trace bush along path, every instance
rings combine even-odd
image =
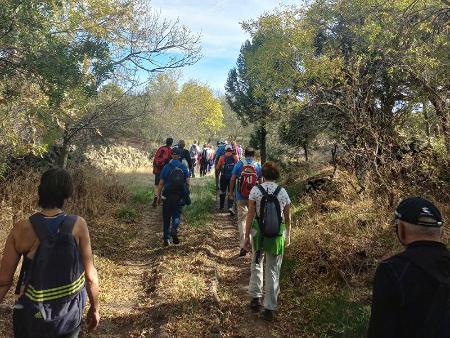
[[[279,337],[294,336],[294,331],[283,315],[273,323],[265,322],[249,309],[248,285],[250,270],[250,257],[239,257],[238,233],[235,218],[227,214],[215,212],[218,202],[215,196],[213,177],[193,179],[192,205],[183,209],[183,219],[179,235],[181,244],[168,247],[162,245],[162,220],[160,207],[154,209],[150,206],[151,194],[144,198],[138,196],[135,200],[146,201],[141,211],[130,211],[129,214],[137,216],[134,222],[124,223],[120,229],[105,229],[93,232],[93,242],[100,241],[98,245],[106,254],[105,242],[109,243],[108,258],[97,257],[97,263],[99,271],[102,293],[101,311],[104,319],[96,333],[86,333],[85,337]],[[152,181],[149,173],[147,179],[141,181],[147,186]]]

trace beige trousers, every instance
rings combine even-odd
[[[239,240],[240,248],[243,248],[245,243],[245,233],[246,219],[248,211],[248,201],[246,200],[238,200],[237,203],[237,212],[238,226],[240,239]]]

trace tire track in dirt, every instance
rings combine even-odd
[[[119,253],[116,259],[108,261],[103,257],[96,257],[95,264],[98,270],[101,292],[101,299],[105,298],[102,293],[107,293],[107,299],[101,300],[100,307],[102,318],[98,329],[94,332],[83,332],[83,337],[99,337],[108,338],[131,337],[149,337],[150,331],[142,325],[142,318],[146,318],[146,313],[150,304],[147,295],[146,284],[150,276],[154,262],[154,258],[161,249],[162,237],[162,217],[160,208],[154,208],[149,205],[141,207],[141,214],[136,224],[123,225],[118,229],[112,229],[114,237],[132,236],[132,240],[128,244],[126,248],[116,247],[115,252]],[[149,172],[145,178],[145,185],[152,181],[153,176]]]

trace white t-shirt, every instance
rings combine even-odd
[[[260,205],[263,195],[257,186],[252,188],[249,196],[249,200],[256,201],[256,210],[258,217],[260,210]],[[287,192],[284,188],[281,188],[280,192],[278,193],[277,198],[280,204],[281,209],[283,218],[284,218],[283,211],[286,205],[290,205],[291,201],[289,196]],[[270,194],[274,192],[278,186],[275,182],[265,182],[260,185],[264,188],[265,192],[266,190]]]

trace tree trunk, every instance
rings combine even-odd
[[[260,129],[260,147],[261,163],[263,164],[266,162],[267,158],[267,150],[266,146],[267,138],[267,131],[265,125],[265,123],[264,122]]]
[[[69,150],[69,141],[65,138],[64,138],[59,158],[58,165],[64,169],[68,168],[67,167],[68,158]]]
[[[428,108],[428,102],[423,101],[423,114],[425,122],[425,126],[428,146],[429,145],[431,144],[431,127],[429,119]]]
[[[307,144],[303,144],[304,155],[305,157],[305,161],[308,162],[308,149]]]

